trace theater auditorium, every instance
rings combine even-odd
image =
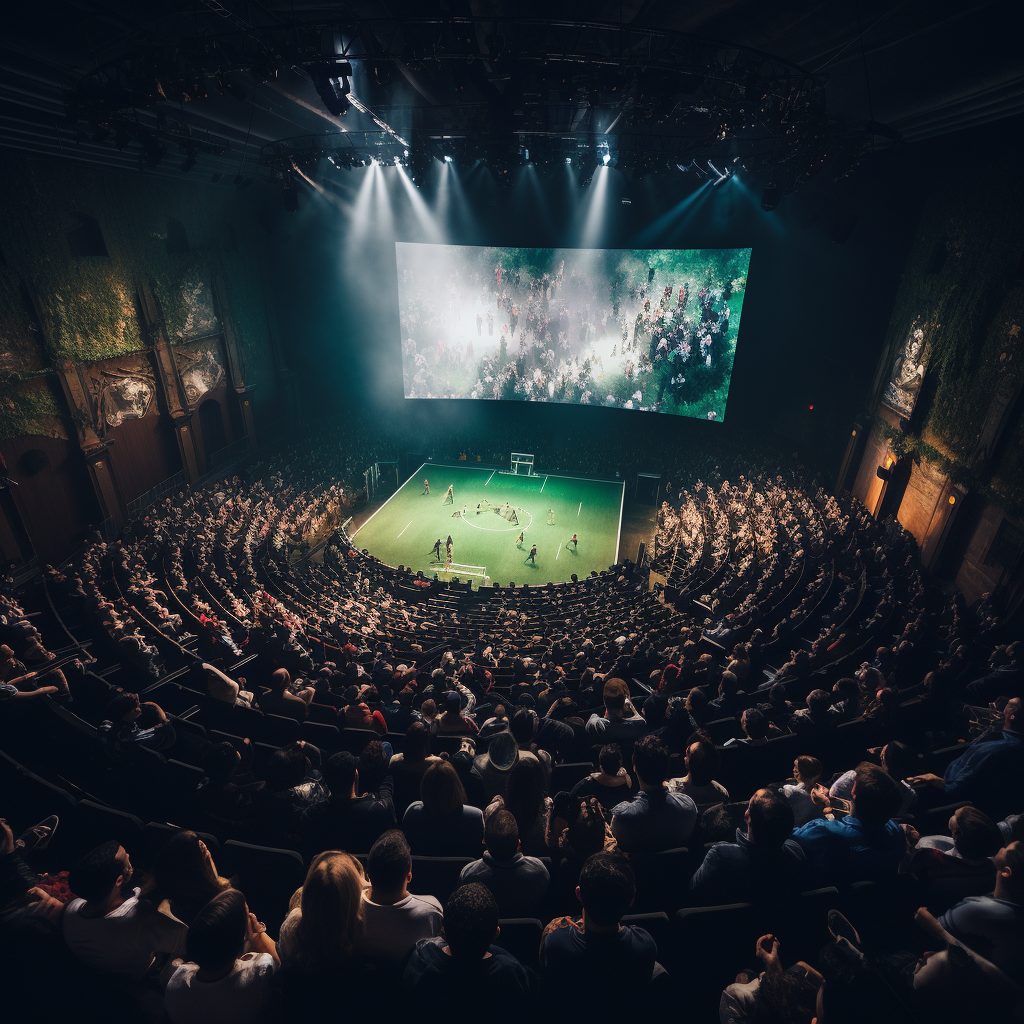
[[[0,1016],[13,1024],[361,1024],[365,1021],[743,1024],[999,1024],[1024,1020],[1024,69],[1019,5],[1009,0],[735,0],[556,3],[263,0],[11,0],[0,48]]]

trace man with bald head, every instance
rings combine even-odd
[[[968,800],[995,820],[999,820],[1012,813],[1017,813],[1024,804],[1024,701],[1019,697],[1012,697],[1004,706],[1002,726],[990,729],[975,739],[961,756],[949,764],[942,777],[930,773],[912,777],[908,781],[916,787],[932,786],[942,791],[942,803]]]

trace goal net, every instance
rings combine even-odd
[[[534,471],[534,455],[531,453],[511,452],[510,458],[511,464],[511,472],[516,475],[533,475]]]
[[[433,565],[429,571],[439,580],[450,581],[456,577],[463,579],[469,579],[478,585],[489,579],[485,566],[467,565],[453,562],[449,565]]]

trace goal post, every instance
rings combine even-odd
[[[525,475],[529,476],[534,475],[534,454],[530,453],[515,452],[511,452],[510,457],[510,469],[513,474],[518,475]]]
[[[454,562],[450,564],[433,565],[428,569],[426,574],[432,574],[434,578],[448,582],[455,578],[466,579],[478,587],[485,584],[490,578],[486,571],[486,566],[467,565]]]

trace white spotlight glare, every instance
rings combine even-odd
[[[603,156],[602,159],[603,164],[607,166],[610,162],[610,154],[606,152]]]
[[[453,158],[450,154],[446,154],[444,157],[444,161],[449,164],[453,162]]]
[[[572,157],[568,155],[565,159],[565,162],[567,166],[572,164]]]
[[[397,155],[395,156],[394,157],[394,164],[397,166],[401,165],[400,164],[400,159]]]

